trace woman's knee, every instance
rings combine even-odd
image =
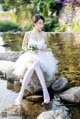
[[[39,61],[35,61],[33,65],[34,70],[35,69],[39,67],[40,66],[40,62]]]
[[[33,61],[29,61],[27,64],[27,69],[30,69],[34,63]]]

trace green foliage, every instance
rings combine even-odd
[[[25,26],[24,26],[23,30],[28,31],[32,29],[32,25],[33,24],[29,23]]]
[[[4,11],[8,11],[9,9],[8,5],[2,4],[2,8]]]
[[[12,33],[3,33],[2,35],[4,42],[4,44],[8,44],[9,45],[5,48],[8,49],[10,48],[11,51],[21,51],[22,49],[21,45],[22,47],[22,41],[24,37],[24,33],[23,32],[21,33],[14,33],[16,34]]]
[[[23,8],[25,4],[30,4],[32,2],[29,0],[3,0],[4,6],[8,6],[8,9],[13,9],[17,8],[15,9],[22,7],[23,5]]]
[[[1,5],[2,3],[2,8],[5,12],[6,11],[12,10],[13,12],[17,17],[16,18],[16,22],[19,22],[21,25],[21,21],[22,23],[24,18],[25,21],[25,19],[29,19],[33,17],[32,16],[36,13],[38,13],[44,16],[45,17],[51,16],[53,11],[51,10],[54,8],[55,4],[55,0],[16,0],[18,1],[14,0],[2,0]]]
[[[18,25],[9,21],[0,21],[0,32],[13,31],[17,31],[22,29],[18,26],[20,25]]]
[[[55,29],[57,25],[57,20],[54,18],[46,18],[45,23],[44,30],[48,32],[49,31],[55,31]]]
[[[72,29],[72,31],[80,32],[80,24],[78,22],[74,21],[68,26]],[[60,25],[55,28],[55,31],[62,32],[67,31],[68,25],[67,24],[65,25]]]
[[[55,29],[56,32],[62,32],[66,31],[67,27],[67,25],[58,25]]]
[[[31,5],[31,0],[3,0],[4,2],[2,4],[2,8],[5,12],[6,11],[12,10],[14,12],[12,13],[16,13],[14,14],[18,17],[16,17],[16,21],[20,22],[18,21],[21,19],[22,11],[25,11],[26,13],[27,15],[28,11],[31,11],[29,10],[31,9],[28,10],[27,7],[30,3]],[[26,12],[26,11],[27,11],[27,12]]]
[[[38,45],[34,45],[33,44],[29,45],[30,46],[26,49],[29,50],[34,51],[35,50],[39,50],[37,46]]]
[[[56,6],[55,5],[55,0],[35,0],[35,4],[37,5],[36,8],[38,12],[39,13],[40,13],[45,16],[48,16],[52,11],[52,7]]]
[[[72,5],[71,4],[67,4],[66,7],[66,9],[70,10],[72,7]]]
[[[73,21],[70,26],[73,31],[80,32],[80,24],[78,22],[74,21]]]

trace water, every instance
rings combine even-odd
[[[12,91],[13,90],[9,90],[5,87],[7,87],[7,84],[5,80],[1,80],[0,78],[0,111],[1,111],[6,107],[9,105],[14,104],[16,98],[18,94]]]
[[[59,63],[58,68],[59,66],[59,74],[55,76],[57,77],[57,78],[61,76],[68,78],[69,82],[69,87],[76,86],[80,86],[80,33],[73,34],[71,33],[55,33],[57,34],[52,33],[49,37],[48,35],[48,47],[52,48],[52,51],[55,57],[58,59]],[[0,36],[0,52],[6,52],[15,51],[19,51],[23,50],[21,48],[22,41],[24,34],[25,33],[1,33]],[[12,91],[7,89],[6,86],[6,81],[4,80],[0,80],[0,112],[5,107],[10,104],[14,104],[14,102],[18,94]],[[33,106],[34,105],[33,104],[28,102],[26,108],[28,112],[31,110],[30,114],[32,112],[35,117],[35,113],[37,114],[43,111],[42,106],[39,105],[41,104],[36,104]],[[73,117],[73,119],[80,119],[80,106],[72,106],[70,107],[69,107],[72,113]],[[35,109],[34,111],[34,107]],[[39,109],[41,110],[38,110]]]

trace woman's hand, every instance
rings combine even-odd
[[[39,51],[40,50],[33,50],[32,53],[37,54]]]
[[[42,50],[40,51],[47,52],[47,48],[42,48],[44,49],[40,49]]]

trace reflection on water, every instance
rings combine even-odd
[[[5,44],[1,33],[0,35],[0,53],[4,53],[8,51],[11,51],[9,47],[5,47],[4,48]]]
[[[69,86],[80,86],[80,33],[73,34],[71,33],[60,33],[62,34],[57,33],[56,34],[52,34],[49,36],[48,45],[51,47],[54,54],[57,58],[59,61],[59,74],[57,75],[61,76],[61,75],[69,79]]]
[[[22,50],[21,47],[23,37],[24,33],[4,33],[0,36],[3,38],[4,44],[5,47],[3,48],[6,48],[7,51],[11,50],[12,51],[18,51]]]

